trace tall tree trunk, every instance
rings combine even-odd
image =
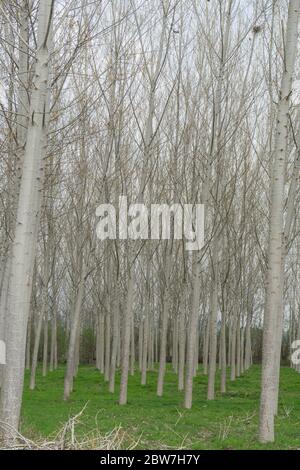
[[[114,301],[113,318],[113,333],[112,340],[111,363],[110,370],[109,389],[110,393],[114,393],[115,389],[115,376],[117,361],[118,346],[119,338],[119,313],[120,305],[119,301],[121,293],[121,285],[120,280],[117,280],[116,296],[116,300]]]
[[[99,363],[101,373],[104,374],[104,370],[105,342],[104,322],[104,316],[102,311],[101,310],[99,317],[99,331],[100,329],[99,338],[100,343],[99,352],[99,359],[100,365]]]
[[[133,305],[134,285],[134,280],[131,272],[129,272],[128,289],[127,293],[126,310],[124,313],[123,324],[123,338],[121,374],[121,376],[119,402],[120,405],[125,405],[127,402],[127,386],[128,382],[129,360],[130,345],[131,329],[131,318]]]
[[[221,369],[221,385],[220,387],[221,393],[226,393],[226,376],[227,372],[226,367],[227,369],[226,348],[226,316],[224,308],[222,311],[221,327],[220,342],[220,353],[221,357],[220,361]]]
[[[110,356],[111,348],[111,321],[110,312],[108,311],[105,316],[105,368],[104,379],[107,383],[109,381],[110,373],[110,368],[111,354]]]
[[[236,379],[236,341],[237,337],[236,333],[237,325],[237,319],[234,317],[232,320],[232,326],[231,345],[231,352],[230,359],[231,363],[230,364],[231,368],[230,373],[230,380],[233,381]]]
[[[134,320],[134,316],[132,313],[131,324],[130,345],[131,349],[130,356],[130,373],[132,377],[134,375],[135,365],[135,331]]]
[[[183,306],[181,307],[179,311],[179,330],[178,334],[179,348],[178,355],[179,353],[178,364],[178,390],[181,391],[184,389],[184,378],[185,356],[185,345],[186,341],[185,320],[184,311]],[[185,286],[182,291],[185,292]]]
[[[44,328],[43,347],[43,359],[42,376],[46,376],[47,372],[48,360],[48,320],[47,310],[45,313],[44,324]]]
[[[244,368],[247,371],[250,367],[252,359],[251,336],[251,314],[249,313],[247,314],[246,325],[246,329],[245,336],[246,334],[245,349]]]
[[[146,312],[143,324],[143,333],[142,354],[142,362],[141,381],[141,385],[146,385],[147,378],[148,356],[148,352],[149,330],[149,309],[150,303],[148,297],[147,300]]]
[[[27,136],[17,213],[17,222],[13,239],[9,291],[8,315],[6,322],[6,334],[7,362],[4,368],[3,380],[1,392],[0,414],[1,420],[9,424],[12,429],[18,429],[22,397],[25,361],[26,335],[33,273],[36,250],[42,187],[44,158],[46,154],[48,121],[49,121],[49,92],[48,88],[50,52],[49,45],[53,42],[49,40],[54,1],[48,0],[42,0],[39,5],[38,18],[38,31],[36,63],[34,78],[34,86],[32,91]]]
[[[171,258],[172,252],[170,247],[167,242],[166,251],[166,261],[165,278],[165,282],[163,298],[163,303],[161,323],[160,345],[159,358],[159,367],[157,387],[157,396],[162,396],[163,394],[164,381],[166,365],[167,341],[168,328],[169,310],[170,295],[169,292],[169,280],[171,264]]]
[[[270,225],[269,234],[267,280],[266,298],[264,320],[262,371],[259,437],[261,442],[274,442],[274,415],[278,391],[278,366],[278,352],[281,346],[282,323],[283,281],[284,248],[283,231],[283,220],[284,198],[288,132],[288,117],[293,74],[297,48],[297,41],[300,0],[290,0],[285,39],[285,58],[277,114],[277,120],[274,149],[273,172],[271,184]]]
[[[15,216],[17,208],[24,156],[28,123],[29,105],[28,96],[29,98],[28,77],[28,55],[29,33],[28,29],[29,17],[28,0],[23,0],[20,5],[20,25],[18,47],[19,51],[18,72],[18,79],[19,83],[18,96],[17,133],[17,159],[14,165],[14,175],[9,175],[9,179],[12,179],[13,183],[9,189],[11,201],[10,206],[8,209],[11,213],[8,223],[8,227],[10,231],[10,237],[7,237],[7,246],[4,250],[4,255],[1,261],[0,298],[0,340],[5,340],[5,319],[7,315],[9,286],[9,282],[12,260],[11,256],[12,244],[10,238],[13,234],[15,230]],[[3,368],[0,364],[0,388],[2,382]],[[13,74],[11,74],[11,80],[13,80]],[[12,96],[9,102],[13,102]],[[10,159],[13,160],[13,155]]]
[[[51,373],[56,367],[55,366],[55,352],[57,348],[57,322],[56,313],[56,309],[55,307],[53,308],[52,317],[51,331],[50,350],[50,362],[49,369]]]
[[[39,315],[35,334],[34,345],[32,357],[32,362],[30,376],[30,382],[29,386],[30,390],[34,390],[35,388],[36,372],[38,361],[38,357],[40,342],[42,327],[45,313],[44,309]],[[44,303],[43,308],[47,307]]]
[[[187,344],[186,361],[185,391],[184,402],[184,407],[188,409],[192,407],[193,380],[194,374],[195,359],[196,351],[196,340],[197,336],[196,332],[198,320],[199,311],[200,293],[200,279],[199,272],[200,274],[198,254],[193,254],[193,291],[191,315],[189,323],[189,329],[188,336],[189,340]]]
[[[210,323],[209,356],[208,379],[207,400],[213,400],[215,396],[215,379],[217,355],[217,322],[218,300],[218,239],[216,239],[216,244],[217,246],[213,248],[213,261],[214,277],[213,281],[212,290],[210,310],[210,318],[209,316]]]
[[[25,368],[30,371],[31,350],[31,346],[32,320],[32,314],[30,314],[28,322],[27,332],[26,349],[26,357]]]
[[[76,361],[76,347],[78,343],[79,332],[80,326],[80,316],[83,299],[85,283],[86,270],[86,266],[83,266],[78,287],[74,313],[72,317],[71,325],[71,329],[69,342],[67,359],[67,363],[64,382],[64,400],[68,399],[73,389],[73,381],[75,370],[77,366]]]
[[[203,343],[203,371],[204,375],[207,375],[208,369],[208,361],[209,343],[209,331],[210,333],[209,324],[209,318],[208,318],[206,323],[204,340]]]
[[[240,316],[238,315],[237,323],[236,336],[237,334],[236,341],[236,377],[240,377],[240,372],[241,372],[240,368],[241,364],[240,365],[241,351],[241,341],[240,322]]]

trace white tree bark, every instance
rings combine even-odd
[[[132,276],[133,274],[129,271],[128,289],[127,296],[126,311],[124,312],[123,327],[123,337],[122,360],[122,367],[120,387],[119,404],[124,406],[127,402],[127,386],[128,382],[129,360],[130,345],[131,329],[131,321],[132,311],[134,292],[134,280]]]
[[[42,186],[44,158],[46,153],[47,133],[49,116],[47,112],[49,92],[48,88],[50,52],[49,45],[49,39],[54,2],[50,0],[41,0],[38,15],[38,33],[36,63],[34,82],[34,86],[31,97],[29,121],[17,213],[17,220],[12,248],[8,306],[8,311],[6,332],[7,362],[4,368],[3,381],[1,393],[0,415],[2,420],[8,423],[12,429],[18,429],[22,397],[26,341],[26,335],[35,255],[36,249]]]
[[[264,321],[262,372],[260,418],[260,424],[259,437],[261,442],[274,442],[274,414],[278,389],[278,363],[276,356],[280,347],[278,343],[279,333],[281,338],[283,308],[277,308],[282,305],[283,289],[283,255],[284,251],[283,226],[284,195],[288,132],[288,116],[293,74],[297,48],[297,37],[300,6],[300,0],[290,0],[285,39],[285,58],[277,114],[277,122],[274,147],[274,153],[273,172],[271,185],[270,227],[269,234],[267,285]]]
[[[171,265],[171,254],[172,250],[167,241],[166,252],[166,261],[165,278],[165,282],[163,298],[163,305],[161,315],[161,327],[160,338],[159,361],[159,366],[157,388],[157,396],[163,396],[164,381],[166,366],[167,340],[168,327],[169,315],[170,295],[169,290],[169,280]]]
[[[85,284],[85,279],[87,268],[85,264],[82,268],[78,287],[74,312],[72,316],[71,326],[71,330],[68,349],[67,365],[64,382],[64,400],[68,399],[73,389],[73,380],[77,366],[76,355],[76,347],[78,343],[78,338],[80,326],[80,316],[83,299]]]

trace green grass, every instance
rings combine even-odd
[[[281,374],[280,400],[279,413],[276,419],[276,440],[274,444],[262,445],[257,442],[260,376],[260,366],[254,366],[243,376],[232,382],[228,381],[228,392],[223,396],[217,392],[215,401],[206,401],[207,378],[199,373],[194,382],[194,397],[192,410],[186,410],[182,408],[183,394],[177,391],[177,377],[169,367],[166,375],[164,396],[160,399],[156,395],[157,372],[149,372],[146,386],[140,386],[140,375],[137,371],[134,377],[129,377],[128,398],[128,405],[122,406],[117,405],[119,381],[117,376],[116,394],[112,395],[99,372],[92,366],[81,366],[74,384],[74,390],[68,403],[62,400],[63,388],[64,367],[60,367],[43,378],[38,370],[37,377],[37,387],[33,392],[28,389],[28,375],[26,373],[22,414],[22,432],[28,436],[37,435],[47,437],[54,433],[72,416],[80,411],[88,401],[78,433],[84,433],[97,427],[104,433],[119,425],[135,440],[139,439],[138,449],[155,449],[168,447],[177,448],[184,447],[188,449],[295,449],[300,448],[300,374],[287,367],[282,367]],[[215,388],[219,391],[219,376]]]

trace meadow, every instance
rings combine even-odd
[[[28,390],[29,376],[26,372],[23,401],[21,432],[32,439],[40,438],[51,439],[71,417],[77,414],[84,408],[76,428],[77,437],[90,435],[95,431],[106,434],[116,429],[123,434],[122,445],[124,449],[132,447],[141,449],[300,449],[300,375],[288,367],[281,367],[279,411],[276,421],[276,439],[274,443],[260,444],[257,439],[260,389],[260,366],[254,365],[250,370],[233,382],[228,381],[226,394],[216,393],[216,400],[210,401],[206,400],[207,378],[200,370],[194,381],[194,398],[192,410],[187,410],[182,407],[183,393],[177,391],[177,377],[169,366],[167,371],[164,396],[160,398],[156,396],[157,371],[148,372],[146,386],[141,386],[139,372],[129,377],[128,394],[128,405],[118,406],[119,373],[117,377],[115,394],[110,393],[103,377],[94,366],[80,366],[74,384],[74,390],[68,401],[63,401],[63,385],[65,369],[63,365],[43,378],[39,369],[37,375],[37,385],[34,391]],[[219,376],[215,387],[219,391]]]

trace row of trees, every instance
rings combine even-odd
[[[52,0],[2,1],[0,17],[2,27],[0,60],[4,73],[1,94],[1,148],[0,339],[6,342],[7,362],[0,370],[1,391],[0,417],[11,429],[18,429],[25,367],[30,368],[30,389],[34,389],[38,360],[42,358],[44,375],[55,368],[62,357],[66,362],[64,400],[71,394],[80,359],[95,359],[97,368],[103,373],[110,392],[115,393],[115,371],[121,370],[119,405],[126,405],[128,374],[141,371],[141,386],[146,384],[148,371],[158,367],[157,396],[163,396],[166,363],[172,361],[186,409],[192,407],[193,381],[201,361],[208,378],[207,399],[214,400],[216,369],[220,367],[222,394],[229,382],[244,373],[262,355],[260,441],[273,441],[277,405],[282,336],[286,360],[293,340],[299,337],[300,325],[298,284],[300,252],[297,217],[298,210],[299,146],[297,81],[291,82],[298,69],[297,41],[300,0],[285,2],[254,0],[246,3],[233,0],[204,2],[177,0],[91,2],[68,0],[63,6]],[[96,240],[96,209],[101,202],[118,205],[119,195],[126,195],[129,203],[205,204],[205,244],[201,251],[186,251],[186,240]],[[91,353],[83,354],[94,341]]]

